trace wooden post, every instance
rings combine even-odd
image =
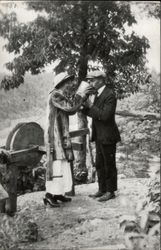
[[[12,214],[16,212],[17,210],[17,182],[18,170],[18,166],[23,166],[24,164],[28,165],[26,164],[34,165],[38,163],[42,156],[45,152],[43,150],[39,150],[39,148],[40,147],[36,146],[35,147],[27,149],[20,150],[18,151],[10,152],[10,163],[7,164],[7,168],[6,175],[7,181],[6,186],[7,184],[7,190],[9,197],[9,198],[6,203],[6,211],[8,214]]]
[[[8,194],[1,184],[0,182],[0,213],[5,213],[5,208],[6,202],[8,198]]]
[[[75,196],[75,191],[74,178],[74,171],[73,167],[74,167],[73,161],[72,160],[70,164],[71,166],[72,181],[72,186],[71,195],[74,196]]]
[[[0,213],[5,213],[5,208],[7,199],[2,199],[4,200],[0,200]]]
[[[77,137],[80,136],[84,136],[89,133],[89,129],[87,128],[83,129],[85,128],[73,131],[70,131],[70,134],[71,138]],[[72,187],[71,191],[64,193],[67,195],[71,196],[75,196],[75,192],[74,177],[74,164],[72,160],[70,163],[72,178]],[[75,151],[82,151],[83,149],[83,144],[78,142],[73,142],[72,140],[72,149]]]
[[[11,163],[7,167],[7,190],[9,197],[9,198],[6,202],[6,211],[8,214],[12,214],[16,212],[17,210],[17,175],[18,169],[17,165],[15,165]]]
[[[72,186],[71,191],[65,193],[66,195],[71,196],[75,196],[75,190],[74,177],[74,171],[73,167],[74,167],[73,161],[71,161],[70,164],[72,179]]]

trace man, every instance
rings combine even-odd
[[[90,83],[90,85],[98,91],[98,96],[95,98],[94,103],[88,99],[84,104],[84,108],[82,111],[83,113],[92,118],[92,141],[95,141],[96,145],[96,168],[98,179],[98,192],[93,195],[90,195],[90,197],[99,198],[98,201],[102,202],[110,199],[115,198],[115,192],[117,189],[117,176],[116,161],[115,157],[116,153],[116,144],[121,140],[118,128],[115,121],[116,99],[113,89],[108,86],[105,81],[105,76],[104,72],[98,70],[89,73],[86,78]]]
[[[72,187],[72,178],[70,164],[74,159],[70,136],[69,133],[69,115],[73,115],[80,107],[85,98],[87,93],[90,92],[91,87],[87,84],[82,84],[84,88],[79,87],[77,91],[73,87],[78,85],[74,82],[74,75],[70,75],[66,72],[62,72],[54,77],[54,89],[50,92],[48,101],[47,114],[47,127],[45,135],[47,151],[47,161],[46,184],[46,192],[44,200],[44,204],[47,205],[48,204],[53,207],[60,207],[57,201],[66,202],[71,201],[71,198],[65,196],[65,193],[71,191]]]

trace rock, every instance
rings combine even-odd
[[[159,217],[160,215],[160,203],[156,202],[158,203],[153,203],[152,205],[152,203],[147,207],[149,208],[147,208],[149,212],[151,212],[156,213]]]
[[[150,221],[155,223],[155,224],[159,222],[160,221],[160,217],[155,213],[154,212],[150,212],[149,215],[149,219]]]
[[[149,214],[148,223],[148,232],[149,230],[149,229],[160,222],[160,218],[158,214],[154,212],[150,212]]]
[[[148,241],[147,236],[143,234],[133,233],[128,233],[130,234],[126,234],[125,239],[125,243],[128,249],[133,250],[144,250],[144,249],[146,250],[147,249]]]
[[[148,231],[147,230],[148,222],[148,213],[144,211],[143,210],[140,220],[140,225],[144,232]]]
[[[151,197],[151,201],[157,201],[155,202],[160,201],[160,191],[158,188],[156,191],[155,189],[152,193],[151,191],[150,199]]]
[[[141,230],[139,226],[136,222],[126,222],[124,226],[125,227],[122,227],[125,233],[133,232],[140,233]]]
[[[149,228],[153,227],[153,226],[159,222],[160,222],[160,218],[156,213],[145,211],[144,213],[143,211],[140,221],[140,225],[141,227],[144,231],[146,234],[149,230]]]
[[[122,216],[121,216],[119,221],[120,225],[121,228],[126,222],[136,222],[137,221],[137,217],[134,215],[124,215]]]
[[[122,216],[120,220],[120,227],[124,233],[129,233],[131,232],[140,233],[141,230],[139,224],[138,225],[137,220],[135,216]]]
[[[136,211],[139,212],[143,210],[143,208],[147,205],[147,201],[145,200],[143,201],[139,201],[136,207]]]
[[[157,223],[157,224],[153,226],[153,227],[149,229],[148,235],[151,236],[160,236],[160,223]]]

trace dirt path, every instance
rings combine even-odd
[[[21,212],[30,207],[30,210],[39,227],[40,239],[33,244],[26,243],[22,245],[26,250],[34,250],[38,249],[40,250],[77,249],[108,249],[113,250],[124,249],[124,238],[119,226],[119,220],[122,215],[131,214],[135,214],[137,205],[139,200],[143,199],[146,192],[147,179],[137,179],[133,178],[129,179],[119,179],[118,183],[119,189],[117,193],[117,198],[103,203],[101,203],[94,199],[89,198],[88,194],[95,192],[97,189],[97,183],[76,186],[76,196],[72,198],[72,202],[67,204],[61,204],[61,208],[45,208],[42,201],[45,192],[41,192],[26,194],[18,198],[18,209],[21,209]]]

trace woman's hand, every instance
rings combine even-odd
[[[69,138],[65,137],[63,139],[63,147],[64,149],[68,149],[71,148],[71,142]]]
[[[88,99],[81,105],[85,108],[91,108],[93,106],[93,102],[89,99]]]

